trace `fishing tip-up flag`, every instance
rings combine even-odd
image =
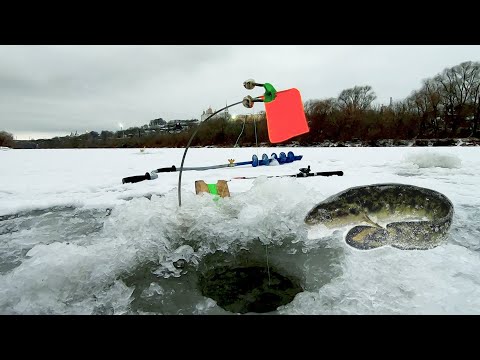
[[[303,104],[299,90],[295,88],[280,91],[276,91],[270,83],[260,84],[255,83],[254,80],[248,80],[243,84],[247,89],[251,89],[255,86],[263,86],[265,90],[264,95],[259,97],[264,103],[266,111],[267,126],[270,143],[279,143],[287,140],[299,135],[309,132],[309,129],[304,110]]]

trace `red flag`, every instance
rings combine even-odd
[[[276,96],[274,100],[270,102],[265,102],[267,123],[269,138],[271,143],[279,143],[299,135],[309,132],[309,128],[306,119],[303,105],[300,93],[297,88],[290,89],[276,92]]]

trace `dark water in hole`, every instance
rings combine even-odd
[[[236,268],[222,267],[213,269],[199,278],[199,286],[202,294],[215,300],[217,304],[226,310],[235,313],[246,313],[250,312],[261,313],[275,311],[279,306],[288,304],[294,299],[295,295],[303,290],[297,283],[273,270],[262,267],[255,266],[251,267],[240,267]]]

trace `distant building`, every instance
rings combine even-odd
[[[152,120],[151,120],[148,126],[152,128],[159,127],[166,124],[167,122],[161,118],[156,119]]]
[[[214,113],[211,107],[209,107],[205,112],[204,110],[201,116],[200,121],[201,122],[203,122],[205,120]]]

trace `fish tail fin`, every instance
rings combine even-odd
[[[388,244],[388,234],[386,230],[380,227],[376,226],[368,226],[360,225],[354,227],[348,231],[345,239],[347,244],[357,249],[363,250],[367,250],[372,249],[383,246]]]

